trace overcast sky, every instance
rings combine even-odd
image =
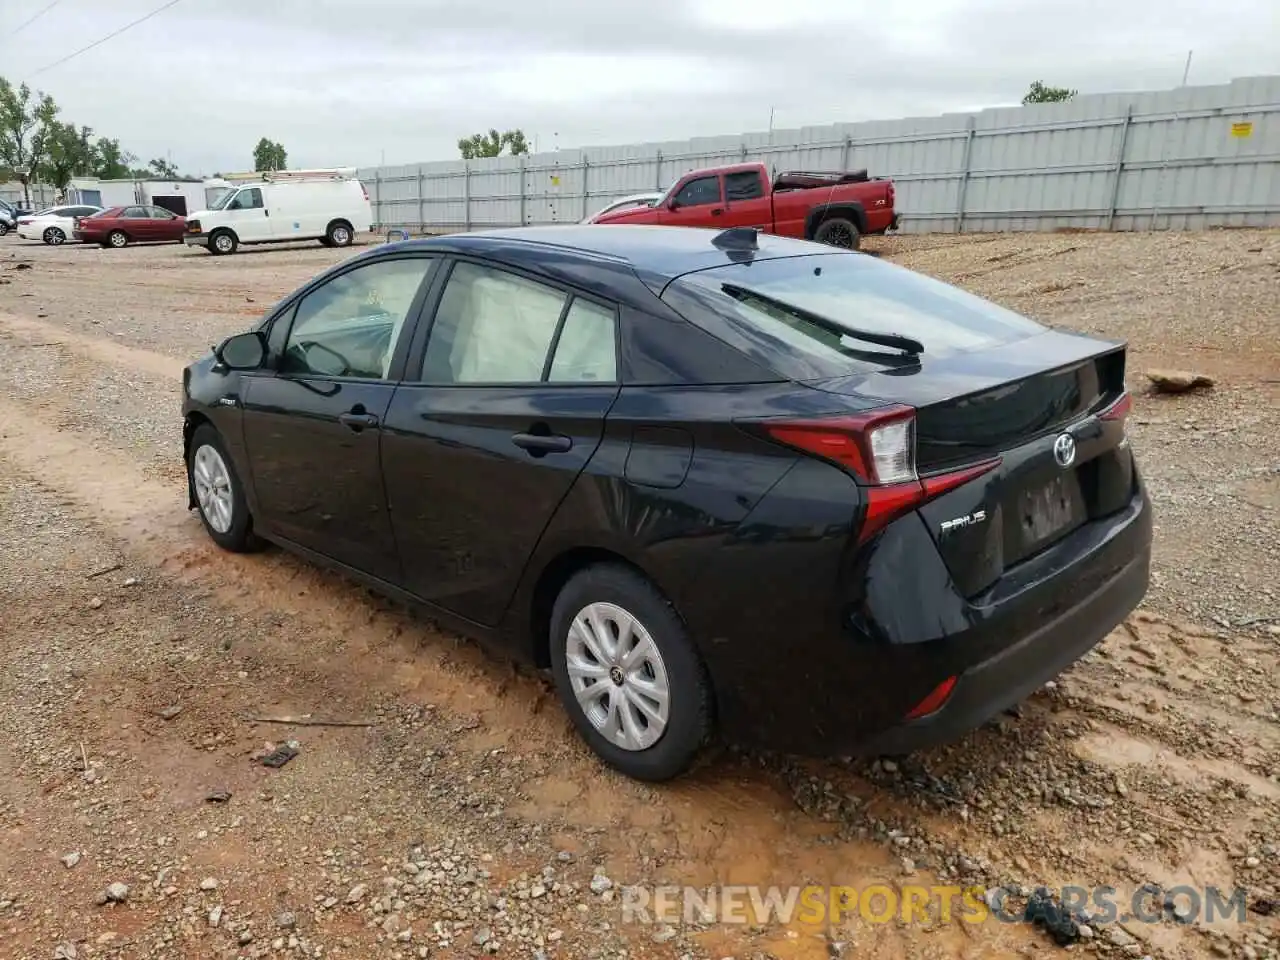
[[[520,127],[543,150],[767,130],[772,106],[775,127],[926,115],[1017,103],[1032,79],[1093,92],[1168,88],[1180,84],[1187,50],[1194,49],[1191,84],[1280,72],[1280,0],[917,0],[871,3],[854,0],[363,0],[179,0],[172,8],[58,67],[48,65],[161,6],[163,0],[60,0],[31,24],[12,34],[50,0],[1,0],[0,5],[0,74],[51,93],[67,118],[115,138],[143,160],[166,155],[185,173],[252,169],[252,147],[262,135],[284,142],[290,166],[338,166],[457,159],[457,138],[482,129]]]

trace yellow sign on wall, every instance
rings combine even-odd
[[[553,186],[560,186],[560,177],[556,175],[551,175],[551,182]]]
[[[1253,122],[1235,122],[1231,124],[1231,136],[1239,138],[1246,138],[1251,136],[1253,131]]]

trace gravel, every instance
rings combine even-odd
[[[1129,340],[1129,381],[1137,396],[1131,435],[1155,502],[1158,529],[1153,586],[1141,610],[1060,680],[961,743],[907,758],[817,762],[721,750],[693,777],[663,788],[626,781],[602,769],[577,741],[545,684],[350,584],[276,552],[238,559],[214,551],[183,507],[176,384],[162,373],[238,328],[295,285],[344,254],[315,247],[215,259],[173,247],[100,251],[0,243],[0,492],[0,728],[0,957],[639,957],[942,956],[1055,950],[1049,933],[1026,924],[792,924],[624,923],[619,907],[627,888],[677,883],[963,884],[1020,916],[1039,886],[1114,884],[1120,902],[1146,885],[1211,884],[1260,906],[1280,900],[1280,701],[1273,691],[1280,643],[1280,451],[1275,430],[1280,356],[1280,238],[1268,232],[1225,231],[1193,235],[914,237],[867,242],[891,259],[953,281],[1044,321]],[[1244,924],[1205,925],[1174,904],[1157,927],[1115,922],[1092,908],[1071,916],[1077,950],[1110,957],[1269,957],[1280,951],[1279,918],[1258,907]],[[1147,393],[1146,370],[1179,370],[1212,377],[1213,387],[1160,397]],[[367,729],[249,723],[260,715],[370,718]],[[257,762],[281,743],[298,743],[299,754],[278,770]]]

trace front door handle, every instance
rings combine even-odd
[[[354,432],[358,433],[367,428],[377,427],[379,421],[377,416],[370,414],[349,412],[338,416],[338,421]]]
[[[517,433],[512,436],[512,443],[536,456],[552,452],[564,453],[572,449],[572,440],[569,436],[525,433]]]

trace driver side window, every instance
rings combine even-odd
[[[394,349],[419,291],[428,280],[437,260],[419,257],[376,261],[341,274],[306,295],[297,306],[280,365],[282,374],[379,379],[387,379]]]
[[[719,175],[698,178],[688,182],[680,189],[675,198],[676,202],[681,206],[696,206],[720,202],[721,196]]]

